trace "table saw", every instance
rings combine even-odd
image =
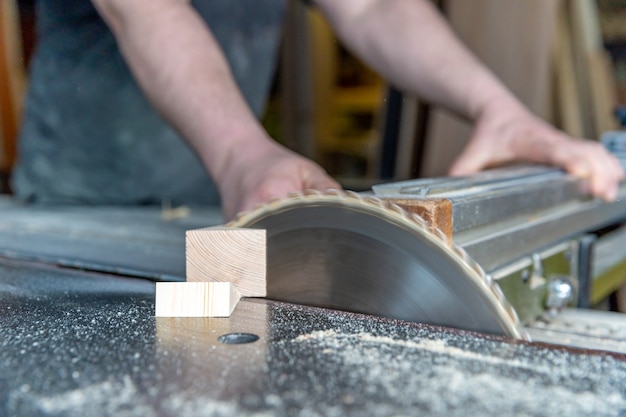
[[[185,230],[224,223],[216,209],[194,207],[187,216],[163,218],[160,207],[26,207],[6,196],[0,203],[0,415],[254,416],[275,415],[440,415],[619,416],[626,412],[626,321],[621,314],[588,309],[621,285],[626,258],[626,185],[622,184],[617,201],[609,205],[586,195],[583,182],[549,168],[521,167],[486,172],[473,177],[430,179],[380,185],[365,193],[313,192],[276,201],[238,217],[230,227],[263,227],[268,233],[268,298],[241,300],[230,318],[154,318],[154,282],[185,280]],[[448,219],[425,219],[410,212],[414,202],[422,200],[444,202]]]

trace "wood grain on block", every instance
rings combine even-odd
[[[230,282],[160,282],[156,284],[155,317],[229,317],[242,296]]]
[[[416,214],[420,216],[432,227],[440,229],[448,238],[452,239],[453,230],[452,207],[451,201],[447,199],[386,199],[391,203],[398,205],[408,212]]]
[[[266,297],[266,230],[220,227],[186,231],[186,278],[188,282],[231,282],[244,297]]]

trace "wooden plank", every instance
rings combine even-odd
[[[551,92],[551,41],[556,23],[556,14],[560,0],[449,0],[446,7],[447,15],[451,25],[459,37],[511,90],[524,103],[536,114],[549,120],[551,114],[550,96]],[[421,177],[430,177],[446,175],[451,165],[464,148],[472,131],[472,125],[440,109],[432,109],[420,173]]]
[[[19,127],[22,97],[25,86],[25,74],[21,43],[17,5],[14,0],[1,0],[0,5],[0,146],[0,169],[9,170],[15,159],[17,138]]]
[[[603,45],[602,37],[599,25],[599,13],[596,3],[588,0],[569,0],[570,17],[572,27],[577,29],[572,31],[575,60],[574,64],[577,72],[578,86],[581,98],[582,115],[586,127],[585,136],[597,140],[605,131],[617,129],[619,125],[613,116],[613,111],[617,104],[617,87],[613,77],[610,63]]]
[[[302,2],[286,2],[284,33],[282,41],[282,50],[280,66],[281,74],[281,112],[283,121],[282,128],[283,141],[286,146],[304,156],[314,159],[318,156],[318,147],[315,139],[316,135],[314,100],[314,75],[317,68],[313,67],[311,22],[307,8]]]
[[[186,278],[188,282],[231,282],[244,297],[266,297],[266,230],[222,227],[216,227],[186,231]]]
[[[231,282],[158,282],[156,286],[155,317],[229,317],[242,296]]]
[[[618,104],[617,89],[617,83],[614,77],[611,60],[607,52],[602,49],[591,53],[587,57],[589,64],[591,99],[592,97],[595,132],[592,138],[598,140],[602,137],[603,133],[608,131],[619,130],[620,126],[614,112]]]
[[[417,214],[425,220],[429,226],[440,230],[450,239],[452,239],[453,231],[452,204],[450,200],[446,199],[385,199],[388,201],[401,207],[411,213]]]
[[[581,2],[577,0],[566,0],[567,9],[569,24],[572,29],[570,33],[573,53],[573,59],[571,64],[575,71],[577,86],[581,110],[581,120],[583,127],[583,136],[589,138],[593,137],[596,131],[593,113],[593,105],[589,83],[590,75],[587,56],[588,51],[595,49],[595,45],[598,40],[589,35],[593,30],[594,25],[592,21],[589,17],[589,10],[585,4],[589,0],[584,0]]]
[[[555,86],[554,109],[556,127],[557,126],[569,134],[576,137],[585,137],[585,128],[583,124],[583,111],[581,105],[581,100],[577,82],[577,76],[574,67],[574,52],[572,46],[572,32],[566,12],[565,3],[563,3],[558,17],[558,22],[554,42],[554,52],[553,50]]]

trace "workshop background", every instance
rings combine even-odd
[[[375,74],[338,44],[328,26],[318,14],[296,2],[291,2],[278,87],[266,119],[274,135],[296,150],[316,160],[347,184],[356,186],[365,179],[363,188],[367,189],[371,182],[443,175],[464,146],[470,132],[470,125],[454,116],[411,97],[396,94]],[[625,43],[626,39],[626,0],[470,0],[436,1],[461,39],[536,113],[572,135],[598,139],[604,131],[619,128],[613,113],[617,104],[626,101]]]
[[[273,93],[264,118],[264,124],[277,140],[320,163],[348,186],[366,187],[375,181],[443,175],[466,141],[470,130],[469,124],[441,110],[392,90],[384,81],[340,45],[319,13],[297,1],[289,1],[281,59],[274,84]],[[573,135],[596,139],[604,132],[618,127],[613,111],[617,104],[626,102],[626,0],[435,0],[460,38],[536,113]],[[0,7],[0,166],[6,191],[6,179],[14,162],[23,92],[27,84],[27,66],[35,40],[33,0],[3,0]]]

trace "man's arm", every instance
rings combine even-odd
[[[623,172],[617,161],[596,142],[576,140],[553,128],[533,115],[459,42],[442,17],[428,0],[315,0],[317,4],[328,17],[343,42],[366,62],[403,91],[414,93],[425,99],[441,105],[474,122],[476,126],[468,145],[451,170],[451,174],[468,174],[489,166],[516,160],[526,160],[557,165],[578,176],[590,178],[590,186],[593,193],[608,200],[614,199],[618,183],[623,177]]]
[[[224,55],[210,31],[187,0],[92,0],[96,7],[113,32],[124,57],[140,86],[156,108],[181,134],[192,146],[219,187],[225,214],[229,217],[273,197],[280,197],[292,191],[301,191],[307,188],[339,188],[337,184],[325,174],[320,167],[276,144],[266,133],[249,108],[233,78]]]

